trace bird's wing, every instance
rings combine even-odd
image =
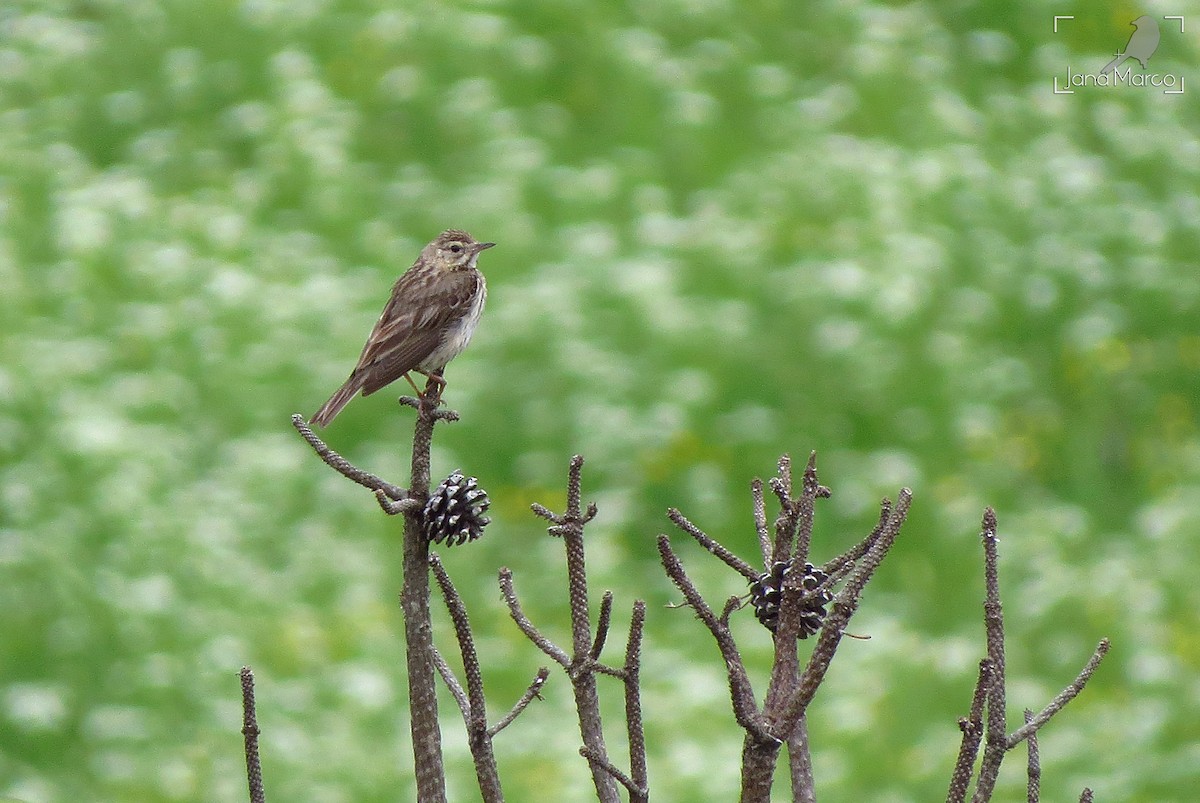
[[[434,292],[424,291],[420,307],[404,307],[406,298],[411,298],[407,272],[398,282],[365,347],[355,371],[367,371],[362,393],[367,396],[417,367],[440,343],[444,330],[469,312],[479,278],[475,272],[463,271],[439,279],[441,290]]]

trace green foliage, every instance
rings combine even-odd
[[[814,450],[834,498],[818,507],[816,557],[835,554],[872,526],[878,498],[909,484],[917,501],[898,548],[869,590],[856,629],[874,638],[845,645],[811,716],[818,789],[831,800],[935,799],[944,792],[983,642],[978,524],[985,503],[1000,512],[1014,723],[1071,679],[1102,635],[1116,646],[1092,685],[1041,737],[1046,798],[1073,799],[1085,784],[1109,800],[1183,800],[1197,785],[1195,748],[1200,481],[1198,113],[1187,97],[1125,87],[1053,95],[1052,77],[1101,65],[1136,15],[1077,7],[1079,25],[1057,38],[1043,4],[943,11],[931,5],[751,3],[415,2],[65,0],[9,3],[0,13],[0,629],[0,794],[27,800],[234,800],[243,794],[236,670],[256,668],[268,794],[281,800],[398,800],[411,787],[399,614],[399,529],[366,494],[322,468],[288,426],[291,412],[310,413],[345,376],[395,277],[437,231],[453,225],[500,244],[481,259],[492,293],[476,342],[449,368],[446,398],[464,417],[435,436],[435,474],[461,467],[490,491],[494,521],[482,542],[444,557],[472,611],[497,712],[520,693],[541,660],[503,614],[494,570],[510,565],[535,621],[567,640],[561,557],[526,506],[561,503],[568,456],[586,455],[584,489],[602,511],[589,533],[593,588],[650,602],[644,676],[655,800],[733,799],[740,743],[715,649],[671,595],[652,548],[670,504],[747,557],[755,554],[747,483],[770,472],[779,453]],[[496,743],[510,798],[589,800],[565,681],[553,676],[544,696]],[[411,417],[384,393],[352,403],[326,434],[354,462],[403,484]],[[454,799],[472,799],[473,775],[450,698],[443,701]],[[1154,69],[1199,78],[1193,46],[1166,24]],[[713,598],[745,591],[705,556],[682,551]],[[740,644],[759,669],[769,665],[769,637],[745,611]],[[1014,799],[1023,783],[1014,755],[1001,791]]]

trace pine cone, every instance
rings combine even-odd
[[[789,563],[780,561],[773,564],[770,571],[761,575],[750,586],[750,600],[755,610],[756,618],[773,633],[777,631],[784,579],[789,572]],[[826,615],[825,605],[834,597],[828,590],[816,591],[829,577],[810,563],[805,563],[801,586],[804,591],[801,603],[799,639],[806,638],[819,630]]]
[[[449,547],[475,540],[481,536],[490,519],[484,515],[490,504],[486,491],[478,487],[476,477],[465,477],[460,470],[454,470],[431,495],[424,509],[424,533],[430,543],[444,543]]]

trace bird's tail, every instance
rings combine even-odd
[[[1106,74],[1113,71],[1117,67],[1125,60],[1128,58],[1128,54],[1122,53],[1117,55],[1114,59],[1104,66],[1099,72],[1099,74]]]
[[[311,423],[321,427],[326,427],[360,390],[363,383],[363,377],[352,375],[329,399],[312,417]]]

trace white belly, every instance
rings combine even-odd
[[[443,368],[466,348],[480,320],[487,294],[486,281],[479,275],[480,290],[475,296],[471,306],[466,315],[448,329],[439,346],[424,359],[417,368],[424,373],[436,372]]]

